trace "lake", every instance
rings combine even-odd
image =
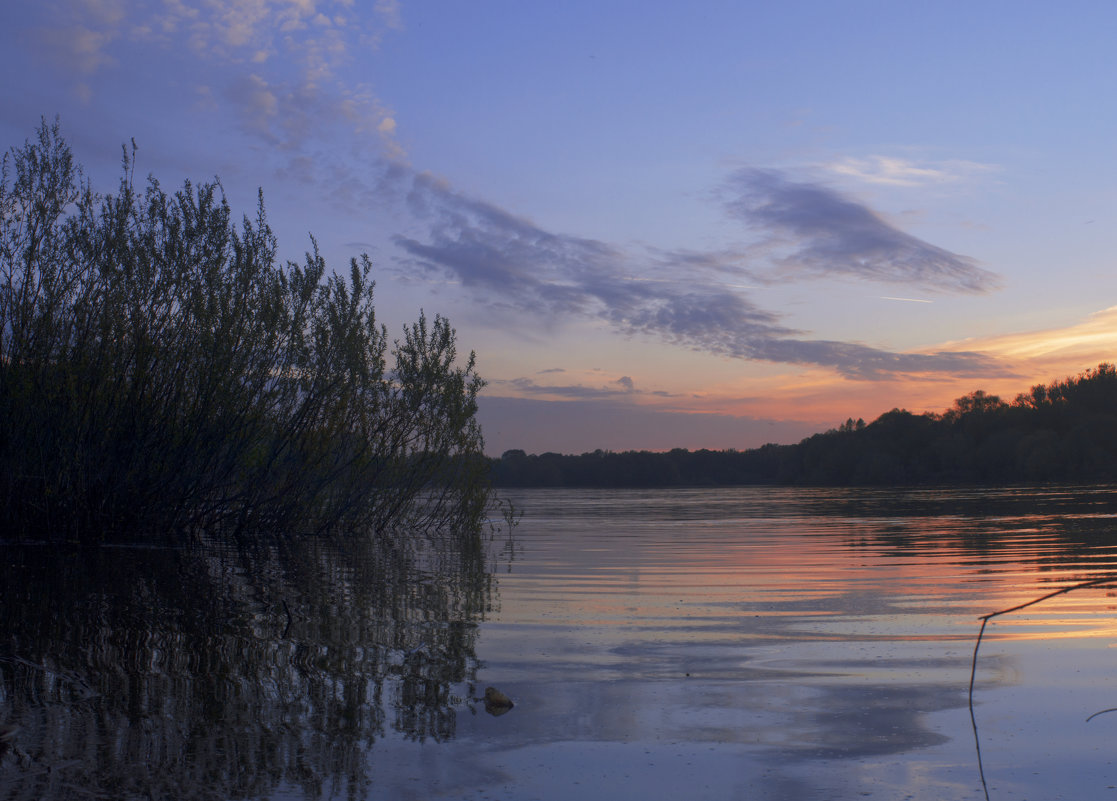
[[[5,544],[0,639],[0,721],[21,727],[0,760],[0,798],[676,799],[1084,799],[1117,797],[1117,523],[1117,487],[987,489],[812,489],[752,488],[637,491],[545,490],[508,493],[522,517],[514,530],[495,533],[482,554],[460,544],[419,539],[403,547],[302,547],[256,554],[108,548],[49,556],[36,546]],[[969,691],[979,617],[1111,574],[1114,582],[1074,590],[990,620],[978,653],[971,710]],[[480,697],[488,685],[511,696],[515,708],[488,712]]]

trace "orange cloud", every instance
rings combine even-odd
[[[1051,370],[1070,370],[1075,372],[1103,361],[1112,361],[1117,353],[1117,305],[1095,313],[1079,323],[1066,328],[1009,334],[979,339],[970,339],[944,345],[945,349],[977,350],[1029,368],[1031,372],[1045,372]]]

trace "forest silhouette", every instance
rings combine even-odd
[[[1009,402],[978,389],[960,398],[946,412],[916,414],[899,408],[888,411],[870,423],[849,418],[840,426],[790,445],[769,444],[750,450],[595,451],[576,455],[549,453],[537,455],[513,449],[490,461],[491,480],[496,487],[628,487],[781,485],[857,486],[862,485],[1035,483],[1042,482],[1104,482],[1117,480],[1117,366],[1105,362],[1077,376],[1034,387]]]

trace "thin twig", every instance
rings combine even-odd
[[[1091,715],[1086,719],[1086,723],[1098,716],[1106,713],[1113,712],[1117,711],[1117,707],[1102,710]]]

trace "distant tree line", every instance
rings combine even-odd
[[[165,538],[200,530],[234,535],[387,530],[395,526],[469,526],[481,520],[489,497],[475,412],[480,381],[472,357],[458,361],[453,330],[445,319],[421,317],[393,342],[375,316],[369,258],[354,259],[345,277],[329,272],[315,245],[302,263],[277,261],[277,243],[265,217],[262,194],[255,218],[237,223],[216,181],[167,193],[153,177],[141,191],[133,185],[134,151],[125,150],[119,192],[103,196],[92,191],[55,124],[42,123],[36,139],[4,156],[0,189],[0,502],[6,536],[82,541]]]
[[[850,419],[838,427],[789,446],[770,444],[749,451],[675,450],[663,453],[642,451],[531,455],[513,449],[490,461],[491,480],[498,487],[634,487],[759,485],[858,485],[1012,483],[1065,481],[1084,482],[1117,481],[1117,367],[1104,363],[1073,378],[1035,386],[1009,403],[980,389],[960,398],[946,412],[918,414],[895,408],[870,423]]]

